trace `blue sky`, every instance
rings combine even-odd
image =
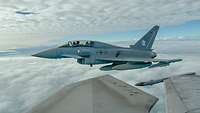
[[[53,41],[48,43],[46,43],[40,46],[34,46],[33,48],[31,47],[30,49],[25,47],[25,49],[23,48],[19,48],[15,50],[17,50],[25,53],[29,51],[34,51],[35,52],[45,48],[51,48],[51,47],[56,45],[60,45],[64,43],[69,40],[96,40],[111,43],[109,42],[126,41],[130,41],[137,40],[143,36],[146,32],[148,32],[151,27],[147,29],[133,30],[122,32],[114,32],[101,34],[91,35],[69,35],[63,38],[59,38],[57,41]],[[199,33],[200,25],[200,20],[196,21],[192,21],[177,25],[169,26],[160,26],[160,29],[158,33],[157,39],[160,40],[168,39],[172,40],[183,39],[200,39],[200,31]],[[0,54],[3,55],[5,54],[5,52],[1,53]],[[9,53],[7,54],[11,54],[13,53]]]
[[[157,39],[168,39],[185,38],[189,39],[194,38],[198,39],[200,35],[199,31],[200,21],[200,0],[175,0],[177,1],[169,0],[155,0],[151,1],[147,0],[143,1],[139,0],[44,0],[27,0],[21,0],[15,1],[11,0],[9,1],[0,1],[0,21],[1,25],[0,30],[0,50],[5,50],[19,48],[24,48],[55,44],[63,43],[65,41],[70,40],[85,39],[103,41],[129,41],[141,38],[152,26],[157,24],[161,26]],[[22,11],[25,9],[31,12],[35,12],[39,14],[25,15],[16,14],[16,11]]]
[[[160,26],[160,29],[158,33],[157,39],[178,39],[182,38],[187,39],[200,39],[200,20],[196,20],[194,21],[190,21],[182,24],[170,26]],[[91,35],[70,35],[65,37],[60,41],[73,40],[83,39],[92,40],[109,41],[116,41],[131,40],[138,39],[142,37],[150,28],[148,29],[136,30],[132,30],[121,32],[114,32],[101,34]]]

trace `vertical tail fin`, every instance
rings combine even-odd
[[[152,46],[156,36],[159,29],[159,26],[157,25],[155,26],[147,33],[138,41],[134,44],[136,45],[130,46],[138,49],[148,50],[151,50]]]

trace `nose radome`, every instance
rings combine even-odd
[[[43,57],[42,52],[34,54],[31,56],[38,57]]]
[[[37,57],[45,58],[49,56],[45,54],[45,50],[44,52],[40,52],[32,55],[32,56]]]
[[[55,49],[52,49],[48,50],[31,55],[35,57],[48,58],[56,58],[57,56],[57,50]]]
[[[30,56],[39,57],[39,55],[38,54],[34,54]]]

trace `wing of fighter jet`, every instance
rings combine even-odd
[[[118,61],[133,62],[154,62],[165,63],[169,64],[170,63],[182,61],[182,59],[161,59],[147,58],[139,58],[127,57],[129,58],[123,57],[110,58],[108,57],[102,57],[100,58],[96,58],[100,60],[111,61]]]
[[[200,82],[200,76],[195,73],[185,73],[187,74],[177,75],[172,77],[168,77],[156,80],[149,80],[151,81],[137,83],[136,86],[145,86],[157,84],[164,81],[165,85],[166,107],[166,113],[200,113],[200,90],[199,86]]]
[[[103,57],[105,58],[96,58],[102,61],[111,61],[114,63],[111,65],[107,65],[100,68],[100,70],[106,71],[113,70],[119,70],[136,69],[148,67],[149,68],[162,67],[170,65],[170,63],[173,63],[178,62],[183,60],[181,59],[161,59],[145,58],[119,58],[121,57],[117,58],[109,58]],[[158,62],[154,64],[151,63],[154,62]],[[120,62],[123,62],[121,65]],[[116,65],[115,63],[116,61]],[[125,62],[127,63],[124,63]]]
[[[82,81],[69,85],[66,86],[62,88],[57,92],[45,100],[38,104],[26,113],[149,113],[158,100],[159,99],[141,90],[113,77],[108,75],[109,76],[103,76],[86,80]]]
[[[172,77],[166,80],[165,79],[166,95],[166,107],[167,113],[200,113],[200,90],[199,86],[200,82],[200,76],[195,74],[184,74],[184,75]]]

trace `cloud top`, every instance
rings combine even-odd
[[[38,58],[30,57],[20,57],[22,56],[14,57],[0,57],[0,105],[0,113],[21,113],[29,109],[34,105],[42,100],[46,98],[57,90],[65,85],[82,80],[102,75],[109,74],[119,79],[127,82],[133,85],[137,82],[147,81],[148,80],[160,78],[172,75],[185,73],[188,72],[195,72],[200,73],[200,62],[199,57],[200,53],[197,53],[199,49],[194,49],[199,42],[195,41],[191,42],[184,42],[180,41],[170,42],[166,41],[165,43],[163,42],[158,45],[161,50],[166,50],[162,54],[158,54],[165,58],[183,58],[183,61],[178,63],[172,64],[168,67],[163,67],[151,69],[140,69],[124,71],[112,71],[106,72],[98,70],[100,66],[89,67],[89,66],[77,64],[74,59],[66,59],[54,60]],[[142,87],[142,89],[160,98],[159,102],[154,108],[152,113],[157,113],[164,112],[164,97],[163,86],[159,84],[152,87]],[[184,51],[177,52],[182,49],[182,46],[177,46],[181,44],[189,48]],[[172,45],[172,47],[168,47],[168,45]],[[193,47],[194,51],[191,51]]]
[[[157,24],[164,25],[170,25],[182,23],[187,21],[200,19],[200,13],[199,15],[200,7],[200,1],[194,0],[153,0],[149,1],[147,0],[143,1],[139,0],[79,0],[55,0],[20,0],[16,1],[10,0],[0,0],[0,7],[0,20],[2,27],[0,28],[0,32],[7,33],[13,32],[16,33],[37,33],[41,34],[46,33],[59,35],[62,34],[69,34],[109,32],[117,31],[128,30],[139,28],[143,28]],[[16,11],[20,11],[24,10],[36,13],[39,13],[34,15],[23,15],[15,14]]]

